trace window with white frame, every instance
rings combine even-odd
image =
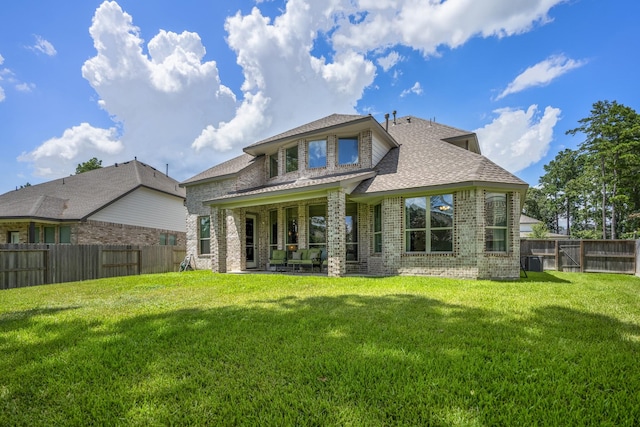
[[[486,192],[485,195],[485,247],[487,252],[507,252],[508,248],[508,195],[505,193]]]
[[[405,198],[405,252],[421,252],[432,253],[453,251],[453,237],[454,207],[452,194]]]

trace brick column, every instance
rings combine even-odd
[[[401,255],[404,251],[403,245],[404,219],[404,209],[403,202],[401,197],[386,198],[382,202],[382,249],[384,274],[392,275],[398,274],[401,263]]]
[[[226,258],[226,271],[229,272],[242,270],[242,246],[243,248],[242,239],[244,234],[242,217],[239,212],[231,209],[226,209],[226,227],[227,231],[226,236],[226,245],[227,249]]]
[[[337,277],[344,276],[346,272],[346,238],[345,213],[346,201],[344,189],[341,188],[334,191],[330,191],[327,196],[327,244],[328,266],[328,276],[333,277]]]
[[[224,273],[226,272],[226,234],[224,211],[218,208],[211,208],[211,212],[210,216],[211,220],[211,224],[210,228],[211,232],[210,246],[211,254],[211,268],[213,272]]]

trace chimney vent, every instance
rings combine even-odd
[[[385,116],[386,123],[385,126],[385,130],[388,131],[389,119],[389,115],[390,117],[389,113],[386,113]]]
[[[392,113],[393,115],[393,124],[396,125],[396,117],[397,111],[395,110],[394,109]]]

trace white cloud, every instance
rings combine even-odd
[[[548,10],[563,0],[488,0],[481,2],[469,0],[332,0],[328,1],[288,0],[284,10],[273,19],[264,16],[257,6],[246,16],[240,12],[226,19],[227,43],[235,53],[244,78],[239,94],[235,94],[221,82],[216,61],[204,61],[205,49],[198,34],[186,31],[179,34],[160,30],[146,45],[132,19],[115,1],[105,1],[96,10],[90,30],[97,54],[82,66],[82,74],[100,97],[98,103],[109,115],[120,132],[118,141],[122,147],[117,162],[136,157],[152,165],[170,164],[175,177],[185,178],[239,153],[241,148],[263,138],[332,113],[353,113],[366,88],[373,87],[377,67],[367,56],[401,45],[420,50],[424,55],[435,54],[440,46],[457,47],[474,36],[499,37],[521,33],[540,23],[546,23]],[[97,155],[98,148],[86,138],[74,142],[75,164]],[[389,70],[402,58],[394,50],[376,61],[383,70]],[[326,37],[333,51],[319,57],[314,54],[314,45],[318,37]],[[37,160],[40,166],[48,159],[55,163],[59,156],[53,151],[43,149]],[[407,93],[422,94],[422,87],[417,83]],[[67,139],[62,135],[58,144],[63,147]],[[35,161],[35,156],[23,156],[29,161]],[[396,69],[393,76],[402,74]]]
[[[16,84],[15,89],[21,92],[31,92],[35,89],[36,85],[33,83],[18,83],[20,84]]]
[[[542,159],[547,153],[553,137],[553,130],[559,119],[560,109],[547,106],[540,117],[537,105],[532,105],[526,110],[500,109],[493,112],[498,115],[493,121],[482,128],[475,130],[482,148],[483,154],[494,162],[513,173],[520,171]]]
[[[33,51],[42,53],[48,56],[56,56],[57,52],[54,46],[48,41],[39,35],[34,35],[36,41],[35,45],[28,47]]]
[[[522,91],[531,87],[548,85],[553,80],[573,69],[583,66],[587,62],[567,58],[563,55],[554,55],[528,68],[514,79],[507,87],[496,99],[501,99],[508,95]]]
[[[231,121],[208,127],[193,144],[197,150],[209,146],[218,149],[230,149],[250,144],[256,140],[335,112],[352,113],[365,88],[371,85],[375,76],[375,66],[361,54],[346,49],[330,59],[312,56],[313,43],[319,32],[330,30],[336,24],[333,15],[339,8],[337,0],[331,3],[290,0],[286,6],[286,10],[272,21],[255,8],[247,15],[238,14],[227,19],[225,27],[228,33],[228,44],[236,52],[238,64],[242,67],[245,79],[242,87],[244,100]]]
[[[566,0],[487,0],[483,1],[469,0],[449,0],[445,1],[417,0],[360,0],[356,5],[369,11],[364,20],[356,24],[344,25],[337,29],[333,35],[334,47],[362,51],[369,51],[382,46],[405,45],[421,51],[425,56],[437,54],[438,47],[443,46],[454,48],[460,46],[474,36],[491,37],[503,37],[526,32],[537,24],[543,24],[549,21],[548,13],[551,8]]]
[[[404,59],[399,53],[395,51],[391,51],[387,56],[383,57],[377,59],[378,64],[383,68],[384,72],[388,71],[398,63]]]
[[[400,97],[404,97],[412,93],[418,95],[422,95],[423,91],[423,90],[419,82],[416,82],[412,87],[403,91],[400,95]]]
[[[123,151],[123,145],[118,139],[116,128],[106,129],[95,128],[85,122],[64,131],[62,137],[51,138],[34,150],[28,153],[22,153],[17,160],[32,163],[37,176],[53,178],[69,175],[69,171],[74,169],[78,159],[87,159],[96,155],[107,163],[118,160],[117,155]]]

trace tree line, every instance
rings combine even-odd
[[[604,239],[637,238],[640,233],[640,115],[633,109],[617,102],[599,101],[594,103],[589,116],[578,121],[579,126],[565,133],[569,135],[583,134],[585,138],[576,150],[566,149],[558,153],[554,159],[544,167],[545,173],[540,179],[538,185],[529,189],[523,209],[525,215],[541,220],[550,231],[569,235],[576,238]]]

